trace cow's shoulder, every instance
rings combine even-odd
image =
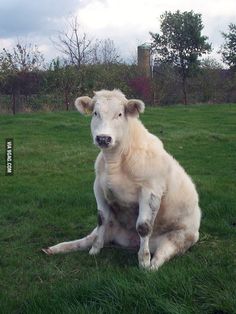
[[[158,176],[159,180],[161,177],[166,175],[169,162],[168,158],[168,154],[165,150],[162,141],[156,136],[148,132],[143,132],[143,138],[140,133],[140,135],[136,141],[132,141],[132,145],[127,156],[123,161],[123,168],[125,173],[130,177],[139,182],[149,181],[157,178]]]

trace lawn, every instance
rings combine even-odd
[[[173,313],[177,314],[206,313],[219,314],[236,313],[236,138],[236,105],[198,106],[180,106],[164,108],[148,108],[141,118],[148,129],[162,139],[166,148],[184,167],[192,177],[198,189],[203,216],[200,232],[200,241],[184,255],[175,258],[153,273],[138,269],[137,255],[134,251],[106,248],[96,257],[89,256],[87,251],[49,257],[40,252],[40,248],[63,241],[79,238],[91,231],[97,222],[95,201],[92,189],[94,177],[94,161],[98,152],[97,148],[93,146],[89,128],[90,118],[82,116],[76,112],[21,114],[14,116],[0,115],[0,313],[72,313]],[[14,137],[14,176],[5,176],[5,138]]]

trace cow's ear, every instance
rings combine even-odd
[[[143,113],[145,108],[145,105],[143,101],[136,99],[131,99],[130,101],[129,99],[125,106],[125,110],[126,114],[131,116],[136,117],[140,114],[138,113]]]
[[[80,113],[83,114],[89,115],[92,114],[93,108],[94,108],[94,104],[93,99],[87,96],[82,96],[84,97],[80,97],[75,100],[75,106]]]

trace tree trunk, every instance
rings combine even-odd
[[[20,94],[20,90],[18,86],[17,86],[13,88],[12,91],[12,110],[14,116],[19,110],[19,106]]]
[[[65,95],[64,93],[65,98],[64,99],[66,111],[69,111],[69,105],[68,96],[68,92],[69,91],[65,90]]]
[[[185,65],[184,60],[182,53],[182,51],[180,55],[181,68],[182,84],[182,88],[184,99],[184,104],[187,105],[187,92],[186,88],[187,74],[187,69]]]
[[[183,75],[182,84],[182,88],[184,99],[184,105],[187,105],[187,96],[186,83],[187,79],[185,75]]]
[[[12,112],[14,116],[16,113],[16,97],[15,92],[13,92],[12,97]]]

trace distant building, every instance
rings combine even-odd
[[[151,77],[152,76],[152,72],[151,55],[151,49],[150,44],[146,44],[146,43],[139,46],[138,47],[138,66],[143,75],[147,77]]]

